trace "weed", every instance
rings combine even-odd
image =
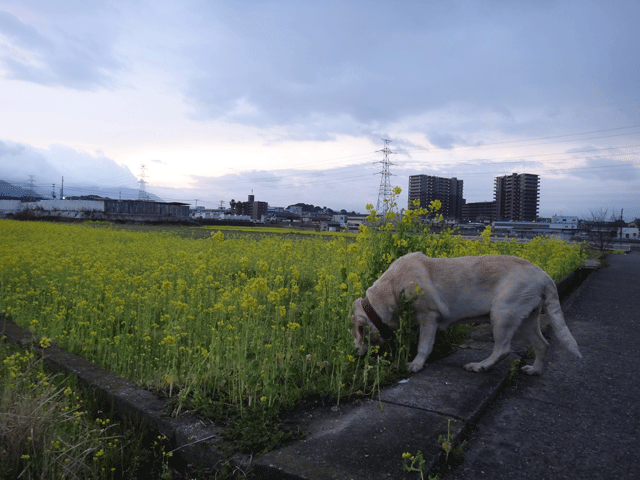
[[[516,377],[519,373],[522,362],[520,359],[515,359],[511,361],[509,369],[508,377],[509,381]]]
[[[222,439],[230,446],[232,450],[255,454],[259,456],[285,443],[302,437],[303,431],[299,428],[290,428],[284,425],[276,416],[274,412],[256,410],[244,411],[240,417],[231,418],[222,434]]]
[[[170,478],[167,456],[159,456],[160,450],[154,452],[147,448],[147,436],[135,428],[129,428],[112,420],[99,410],[70,377],[48,373],[33,353],[9,344],[2,338],[0,342],[0,357],[4,359],[0,365],[0,478],[138,478],[142,472],[155,472],[164,479]],[[155,444],[163,449],[166,442]],[[157,458],[165,459],[158,463]]]
[[[402,454],[403,462],[403,470],[407,472],[416,472],[420,474],[421,480],[424,480],[425,476],[424,471],[425,461],[422,453],[419,449],[418,452],[413,456],[410,452],[406,452]],[[440,480],[440,477],[437,475],[429,475],[427,480]]]
[[[408,452],[403,453],[402,456],[404,462],[403,465],[403,470],[407,472],[419,472],[421,479],[424,479],[424,469],[425,461],[422,453],[419,449],[415,456]]]
[[[449,419],[447,425],[447,435],[439,435],[438,442],[445,453],[445,464],[456,464],[462,460],[463,456],[463,448],[467,441],[462,442],[461,444],[455,445],[455,435],[451,434],[451,423],[456,421],[453,419]],[[449,460],[451,455],[451,461]]]

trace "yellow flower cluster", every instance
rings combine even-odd
[[[2,232],[0,243],[0,310],[41,337],[40,346],[47,349],[51,341],[143,386],[166,388],[168,375],[184,394],[204,400],[229,397],[240,408],[266,396],[269,405],[295,401],[288,389],[303,392],[313,388],[324,389],[305,360],[305,352],[313,352],[335,365],[350,363],[344,353],[353,343],[346,332],[349,303],[362,294],[361,273],[363,247],[343,236],[323,236],[309,235],[299,238],[236,236],[213,231],[208,239],[184,238],[173,234],[133,232],[113,229],[106,225],[66,225],[0,220]],[[323,382],[344,383],[344,378],[322,378]]]

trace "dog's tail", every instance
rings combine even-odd
[[[577,342],[569,330],[565,322],[560,303],[556,285],[551,278],[547,276],[544,289],[544,307],[546,314],[549,319],[555,334],[564,346],[578,357],[583,358],[578,348]]]

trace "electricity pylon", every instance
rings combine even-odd
[[[139,187],[139,191],[138,200],[147,201],[149,200],[149,197],[146,191],[146,187],[145,172],[146,167],[143,163],[140,167],[141,173],[140,171]]]
[[[395,153],[390,151],[389,144],[392,140],[382,139],[384,142],[384,147],[381,151],[384,155],[383,160],[378,163],[382,163],[381,179],[377,204],[376,209],[377,214],[385,220],[387,212],[391,209],[390,202],[392,195],[392,189],[390,179],[391,175],[389,167],[394,164],[390,162],[389,155]]]

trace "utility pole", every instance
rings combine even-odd
[[[62,180],[60,192],[60,199],[62,200],[64,199],[63,192],[64,181],[64,177],[62,175]]]
[[[619,224],[620,226],[620,246],[622,245],[623,227],[624,223],[623,218],[623,213],[624,209],[621,209],[620,220]]]
[[[384,148],[380,152],[384,153],[383,160],[378,163],[382,163],[381,179],[377,204],[376,211],[384,220],[390,208],[390,202],[392,191],[390,180],[391,175],[389,167],[394,164],[391,163],[389,159],[389,155],[395,153],[390,151],[389,144],[392,140],[382,139],[384,143]]]

